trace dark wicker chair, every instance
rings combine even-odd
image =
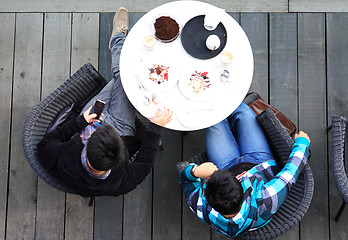
[[[314,187],[314,182],[312,173],[309,165],[307,164],[293,187],[292,188],[285,202],[281,206],[272,219],[266,226],[237,237],[234,239],[245,240],[267,240],[279,236],[298,224],[307,211],[312,199]],[[267,109],[259,115],[257,119],[263,129],[271,147],[273,154],[276,159],[278,164],[283,165],[286,163],[291,152],[294,141],[283,128],[278,120],[270,109]],[[193,157],[188,161],[179,163],[177,166],[177,171],[179,172],[191,162],[199,164],[208,161],[205,152],[203,152]]]
[[[339,191],[343,199],[342,204],[335,218],[335,221],[338,221],[348,201],[348,179],[345,164],[345,160],[346,148],[345,144],[347,144],[347,138],[346,134],[347,124],[347,119],[342,116],[332,116],[332,125],[327,129],[332,130],[332,158],[331,162],[334,178]]]
[[[48,129],[57,118],[58,115],[65,109],[74,103],[74,110],[71,114],[76,115],[81,111],[85,104],[103,88],[108,83],[95,69],[89,62],[83,66],[51,94],[35,106],[29,114],[24,125],[22,137],[22,141],[24,152],[28,162],[37,175],[48,184],[57,189],[69,193],[74,193],[74,191],[63,183],[55,171],[49,171],[38,161],[37,150],[37,145],[46,133]],[[138,119],[136,119],[136,135],[139,139],[144,136],[146,129],[145,125]],[[89,206],[93,204],[94,198],[90,198]]]

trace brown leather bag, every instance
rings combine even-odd
[[[296,127],[294,123],[278,110],[272,106],[270,105],[261,98],[260,95],[254,92],[249,92],[251,93],[248,93],[245,99],[249,107],[258,115],[263,111],[268,108],[270,108],[274,113],[282,125],[289,135],[293,137],[296,132]],[[249,103],[248,101],[247,99],[249,99]]]

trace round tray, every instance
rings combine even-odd
[[[227,40],[227,34],[226,30],[224,26],[221,22],[218,25],[214,30],[210,31],[205,29],[204,24],[204,19],[205,15],[200,15],[191,19],[186,23],[181,32],[181,41],[183,46],[187,53],[196,58],[201,59],[209,59],[214,57],[218,55],[224,48],[226,44]],[[217,50],[211,51],[206,46],[206,39],[213,34],[217,35],[220,39],[220,46]]]

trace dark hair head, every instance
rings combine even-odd
[[[123,164],[125,160],[125,153],[124,149],[125,147],[123,141],[117,132],[114,127],[108,124],[104,124],[100,127],[92,134],[87,143],[87,157],[88,161],[93,168],[100,171],[104,171],[116,168]]]
[[[221,214],[226,215],[237,213],[239,210],[243,200],[243,190],[241,185],[239,181],[234,177],[232,173],[227,170],[218,170],[212,174],[207,182],[205,192],[205,196],[208,204]]]

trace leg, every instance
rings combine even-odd
[[[129,101],[125,93],[121,82],[119,69],[119,65],[120,55],[125,38],[125,34],[121,32],[114,34],[111,40],[112,65],[111,68],[114,82],[113,84],[109,102],[105,109],[105,113],[104,122],[108,123],[114,126],[121,136],[130,136],[134,135],[135,131],[135,110],[133,106]]]
[[[232,164],[231,163],[235,159],[241,156],[237,143],[230,129],[227,118],[219,123],[206,129],[206,150],[207,156],[209,161],[214,163],[218,169],[225,169]]]
[[[230,115],[229,119],[231,122],[231,128],[237,140],[241,154],[243,157],[245,162],[251,162],[257,164],[261,163],[268,160],[273,159],[272,153],[266,138],[262,129],[258,123],[256,119],[256,115],[244,102]]]
[[[112,36],[109,45],[111,51],[112,59],[112,65],[111,67],[113,79],[105,86],[103,90],[86,105],[83,111],[93,104],[97,98],[98,99],[105,101],[106,105],[103,112],[105,116],[104,115],[103,123],[111,124],[121,136],[132,136],[135,132],[135,109],[129,101],[124,91],[120,77],[119,65],[121,52],[128,28],[128,10],[121,8],[116,11],[113,23],[114,24]]]

